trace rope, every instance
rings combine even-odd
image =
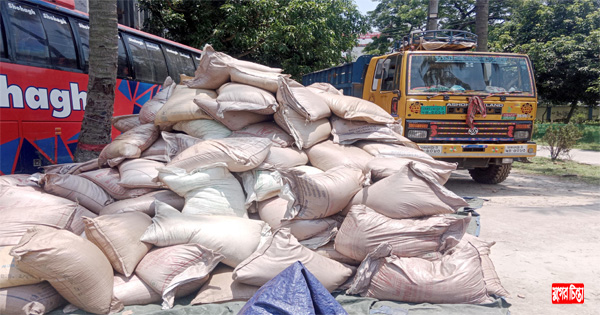
[[[469,99],[469,104],[467,110],[467,117],[466,122],[470,129],[474,129],[474,119],[476,114],[481,114],[484,119],[486,116],[486,108],[482,100],[479,96],[474,96],[470,98]]]

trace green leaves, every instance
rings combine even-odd
[[[140,0],[141,5],[151,11],[151,17],[146,21],[145,30],[163,36],[162,30],[167,30],[165,37],[199,48],[208,42],[216,49],[237,58],[256,62],[274,67],[282,67],[285,73],[291,74],[297,78],[306,73],[337,65],[343,61],[342,52],[351,50],[355,46],[358,35],[367,31],[365,20],[352,0],[258,0],[244,1],[240,0],[212,1],[182,0],[178,1],[158,0]]]

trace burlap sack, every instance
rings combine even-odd
[[[465,234],[460,243],[455,247],[458,249],[469,244],[474,246],[478,250],[483,273],[484,281],[486,285],[487,294],[505,297],[511,296],[502,285],[498,275],[495,270],[494,264],[489,256],[491,253],[490,249],[496,242],[488,242],[469,234]]]
[[[233,301],[247,301],[255,294],[259,287],[245,284],[238,282],[232,280],[233,268],[227,266],[222,264],[219,264],[212,273],[208,281],[202,285],[200,290],[190,304],[193,305],[203,304],[218,303]]]
[[[384,243],[374,251],[370,253],[360,266],[350,288],[347,293],[376,298],[382,300],[390,300],[414,303],[468,304],[479,304],[488,303],[493,301],[487,294],[477,250],[471,245],[444,255],[441,259],[432,261],[419,258],[402,258],[391,255],[391,245]]]
[[[0,289],[0,314],[12,315],[21,314],[31,315],[38,314],[46,314],[57,308],[66,304],[68,302],[46,281],[40,283],[6,288]]]
[[[166,246],[191,243],[196,243],[224,255],[223,263],[235,267],[254,252],[263,238],[270,234],[270,228],[263,221],[253,220],[230,216],[204,215],[186,215],[171,207],[156,200],[156,214],[153,219],[153,223],[140,239],[157,246]]]
[[[331,126],[329,120],[325,118],[315,121],[309,121],[303,116],[287,106],[280,106],[280,107],[274,116],[275,123],[293,137],[297,148],[302,149],[308,148],[329,138],[331,131]]]
[[[402,141],[402,144],[390,143],[385,143],[370,141],[359,141],[354,144],[358,147],[366,151],[372,155],[378,157],[396,157],[420,159],[434,159],[426,153],[421,150],[414,142],[409,140],[407,141]]]
[[[190,120],[177,122],[173,127],[173,131],[174,130],[182,131],[189,135],[203,140],[210,139],[217,139],[229,137],[231,135],[232,131],[219,122],[211,119],[198,119],[196,120]]]
[[[245,196],[242,187],[239,182],[228,170],[225,164],[221,162],[197,168],[190,172],[174,167],[167,167],[159,169],[158,179],[167,186],[171,190],[184,197],[186,201],[181,213],[188,214],[222,215],[248,218],[245,203]]]
[[[182,82],[193,88],[212,89],[216,89],[230,80],[230,68],[235,67],[241,67],[258,71],[280,73],[283,69],[273,68],[246,61],[238,60],[224,53],[215,51],[212,46],[207,44],[203,47],[203,52],[196,70],[194,79]]]
[[[263,123],[252,124],[232,133],[230,137],[254,137],[267,138],[273,141],[273,147],[288,147],[293,145],[294,139],[285,131],[279,127],[273,122],[261,122]]]
[[[121,132],[125,132],[130,130],[136,127],[141,125],[140,119],[139,118],[139,114],[130,114],[132,115],[127,115],[115,116],[111,118],[111,122],[113,127],[119,131]]]
[[[77,175],[61,174],[46,174],[41,177],[40,183],[46,192],[77,202],[89,210],[95,213],[99,213],[102,208],[110,203],[114,202],[114,199],[100,187],[91,181],[83,177]]]
[[[309,159],[305,151],[299,150],[295,148],[283,148],[271,146],[269,153],[265,159],[261,164],[257,166],[257,169],[275,170],[280,169],[285,169],[304,165],[308,163]]]
[[[89,241],[68,231],[40,226],[31,229],[24,235],[19,244],[12,249],[10,254],[15,258],[19,269],[48,282],[68,301],[79,308],[92,313],[103,314],[120,311],[124,306],[113,297],[113,270],[110,263],[99,248]]]
[[[162,107],[155,115],[154,124],[160,126],[163,130],[168,128],[179,121],[183,121],[199,119],[210,119],[212,118],[208,115],[194,103],[195,97],[211,99],[216,99],[217,95],[215,91],[211,90],[189,88],[184,85],[177,85],[171,96]]]
[[[111,204],[105,207],[100,211],[99,215],[105,215],[136,211],[144,213],[152,217],[155,213],[154,202],[158,200],[171,206],[177,209],[182,209],[185,203],[185,199],[170,190],[158,190],[139,197],[118,201]]]
[[[429,159],[405,158],[383,157],[376,157],[367,163],[367,170],[371,175],[371,179],[374,181],[378,181],[394,174],[406,167],[411,161],[417,161],[430,166],[432,176],[436,179],[439,184],[444,185],[450,177],[453,171],[456,170],[457,164],[437,160]]]
[[[234,131],[242,129],[249,125],[270,120],[272,116],[268,115],[262,115],[247,111],[228,111],[223,113],[222,117],[217,114],[219,106],[216,100],[198,97],[194,99],[195,104],[213,119],[218,121],[224,125],[229,129]]]
[[[113,198],[117,200],[124,200],[141,196],[150,193],[157,188],[136,188],[138,187],[128,188],[120,185],[121,175],[117,168],[102,168],[100,169],[81,173],[77,176],[80,176],[91,181],[102,188],[107,193]]]
[[[204,282],[208,280],[210,273],[222,259],[223,255],[212,251],[198,244],[183,244],[174,246],[153,249],[141,260],[136,270],[136,275],[146,283],[150,285],[155,291],[161,293],[163,301],[162,306],[163,309],[169,309],[173,307],[174,300],[178,290],[182,285],[194,282],[196,289],[200,288]]]
[[[312,239],[309,246],[302,244],[310,248],[317,248],[327,243],[336,235],[338,227],[341,225],[341,219],[334,217],[329,217],[320,219],[308,220],[289,220],[285,219],[288,201],[279,197],[275,197],[258,203],[258,212],[261,219],[271,226],[273,233],[280,228],[289,228],[292,235],[301,242],[307,240]]]
[[[338,233],[335,240],[335,247],[338,252],[355,260],[361,261],[380,244],[386,242],[392,246],[392,254],[401,257],[418,257],[433,252],[442,252],[456,245],[462,238],[470,221],[470,217],[458,218],[447,216],[433,216],[420,219],[393,219],[380,214],[364,205],[356,205],[351,208]]]
[[[290,219],[296,218],[301,219],[317,219],[331,216],[343,210],[355,194],[361,190],[365,177],[360,169],[344,166],[340,166],[319,174],[311,175],[307,175],[303,172],[292,170],[281,171],[285,185],[280,196],[289,201],[288,208],[285,218]]]
[[[139,212],[128,212],[124,213],[100,216],[96,218],[84,218],[86,238],[100,248],[116,271],[128,277],[132,274],[135,268],[140,261],[152,247],[152,245],[140,241],[140,238],[152,223],[151,218],[146,214]]]
[[[330,119],[332,127],[333,142],[339,144],[352,144],[358,141],[364,140],[391,143],[402,143],[408,140],[402,136],[402,127],[399,121],[392,124],[376,124],[360,121],[345,120],[334,115]]]
[[[323,246],[317,248],[312,251],[320,255],[341,263],[352,266],[359,266],[361,263],[361,261],[355,260],[342,254],[335,249],[334,245],[334,241],[330,241],[330,242]]]
[[[141,153],[140,157],[146,159],[153,160],[161,162],[168,162],[168,156],[167,151],[166,142],[160,135],[157,140],[149,147]]]
[[[161,135],[166,143],[167,157],[167,161],[171,161],[171,159],[191,146],[200,142],[205,141],[203,140],[186,134],[180,133],[170,133],[162,130]]]
[[[138,158],[144,150],[151,146],[158,138],[159,134],[159,129],[153,124],[142,124],[144,125],[137,126],[118,136],[102,150],[98,159],[99,166],[101,166],[107,163],[111,168],[121,163],[124,159],[131,158]]]
[[[394,118],[382,108],[372,102],[351,96],[341,95],[337,95],[330,93],[322,93],[316,94],[327,104],[333,114],[341,118],[348,120],[352,120],[363,121],[375,124],[391,124],[395,122]]]
[[[70,163],[50,165],[43,167],[45,175],[50,173],[59,174],[66,174],[77,175],[84,172],[95,170],[99,168],[97,159],[93,159],[88,161],[79,163]]]
[[[273,278],[296,261],[300,261],[323,285],[330,292],[336,289],[348,279],[352,273],[351,269],[337,262],[317,254],[300,244],[288,229],[284,228],[279,230],[249,257],[238,265],[234,271],[233,277],[234,281],[256,286],[261,286]]]
[[[289,78],[290,75],[271,72],[266,72],[238,66],[230,68],[231,81],[259,88],[267,91],[275,94],[278,90],[278,82],[279,78]]]
[[[113,292],[116,298],[120,300],[125,306],[132,305],[143,305],[152,304],[163,300],[160,293],[156,292],[152,287],[145,283],[135,274],[129,277],[117,274],[114,278],[114,283]],[[175,294],[175,298],[184,297],[198,291],[198,283],[201,283],[205,280],[203,279],[184,284],[178,287]]]
[[[218,94],[217,100],[218,106],[217,115],[223,118],[223,114],[228,111],[248,111],[263,115],[271,115],[275,113],[278,106],[277,101],[272,93],[257,87],[231,82],[233,83],[227,83],[220,87],[217,92]]]
[[[368,170],[367,165],[374,157],[365,151],[357,147],[349,145],[345,145],[335,144],[331,139],[317,144],[305,150],[312,165],[324,171],[343,165],[360,169],[365,172]]]
[[[469,205],[463,199],[441,185],[435,177],[430,167],[422,163],[412,161],[396,173],[369,186],[364,188],[356,194],[344,211],[348,211],[352,205],[362,204],[390,218],[401,219],[452,213],[461,208]]]
[[[299,83],[289,78],[280,78],[279,80],[277,92],[277,99],[279,103],[292,109],[307,120],[313,122],[329,117],[331,115],[331,111],[323,99]]]
[[[27,285],[34,284],[42,282],[42,280],[36,277],[25,272],[21,271],[17,268],[13,257],[9,253],[13,246],[4,246],[0,248],[0,289],[3,288]]]
[[[164,167],[166,163],[139,158],[125,161],[118,166],[120,177],[119,185],[123,187],[132,189],[135,188],[161,188],[162,186],[160,182],[153,181],[158,175],[158,168]]]
[[[46,226],[58,229],[66,229],[72,222],[77,212],[84,208],[69,200],[58,197],[31,187],[10,186],[0,185],[0,212],[2,216],[0,227],[0,246],[10,246],[18,244],[21,238],[29,228],[36,226]]]
[[[262,138],[223,138],[225,139],[207,140],[198,143],[186,149],[174,158],[166,165],[169,167],[176,167],[191,171],[199,167],[221,162],[226,163],[229,170],[233,172],[241,172],[253,169],[262,163],[268,154],[272,143],[270,140]]]
[[[141,124],[152,123],[154,122],[156,114],[163,106],[169,98],[173,92],[176,86],[176,84],[171,77],[167,77],[164,82],[160,90],[153,98],[146,102],[140,110],[139,115],[139,119]]]
[[[328,93],[336,95],[343,95],[343,92],[335,87],[329,83],[321,82],[316,82],[306,87],[310,90],[317,94],[324,93]]]

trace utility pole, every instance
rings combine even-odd
[[[438,10],[439,0],[429,0],[428,14],[427,29],[428,30],[437,30],[438,12]]]

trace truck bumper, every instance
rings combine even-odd
[[[536,155],[537,145],[531,141],[527,143],[514,144],[446,144],[418,143],[419,147],[425,152],[435,158],[441,159],[448,158],[467,158],[471,159],[486,158],[518,158],[533,157]]]

